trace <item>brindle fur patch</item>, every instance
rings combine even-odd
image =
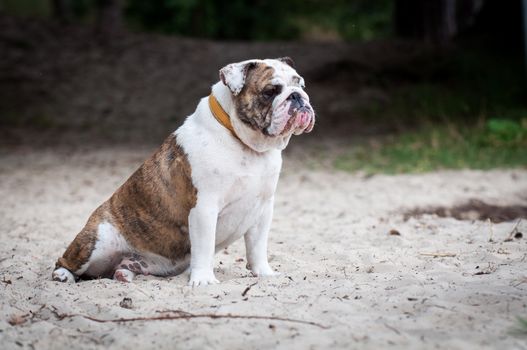
[[[171,135],[151,158],[147,160],[109,200],[110,212],[115,225],[129,243],[139,252],[150,252],[164,257],[174,261],[182,258],[190,252],[190,241],[188,233],[188,216],[191,209],[195,206],[197,198],[197,191],[192,182],[190,165],[183,150],[177,143],[176,137]]]
[[[265,130],[271,124],[272,114],[272,104],[274,97],[269,99],[266,98],[261,94],[265,87],[269,85],[274,75],[274,68],[264,63],[257,63],[247,73],[245,85],[239,94],[234,96],[234,100],[237,113],[240,120],[255,130]]]
[[[188,232],[188,218],[190,210],[195,206],[197,198],[197,191],[192,182],[190,165],[184,151],[178,144],[175,136],[171,134],[162,145],[111,197],[92,214],[87,224],[70,245],[64,254],[58,261],[56,266],[65,268],[74,273],[84,264],[88,262],[97,240],[97,228],[99,224],[106,221],[114,225],[126,240],[139,254],[132,255],[129,259],[133,264],[134,270],[141,270],[140,264],[144,266],[140,254],[144,252],[150,252],[164,257],[172,261],[181,260],[185,255],[190,253],[190,240]]]

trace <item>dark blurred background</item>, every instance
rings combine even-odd
[[[323,153],[328,151],[319,144],[338,143],[334,165],[347,171],[369,167],[397,171],[465,167],[527,166],[527,101],[526,66],[527,0],[379,0],[375,1],[313,0],[269,1],[156,0],[0,0],[0,144],[3,150],[19,147],[67,147],[145,144],[157,145],[193,111],[199,98],[207,95],[212,84],[218,80],[218,70],[230,62],[254,58],[292,57],[305,80],[318,115],[318,124],[312,136],[298,138]]]

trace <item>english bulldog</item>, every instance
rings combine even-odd
[[[254,59],[227,65],[219,71],[220,81],[213,85],[209,96],[201,99],[195,111],[160,147],[111,197],[94,211],[83,228],[56,263],[51,279],[62,282],[74,282],[80,277],[110,277],[123,282],[131,282],[137,274],[164,276],[175,275],[190,269],[189,285],[196,286],[218,283],[213,270],[214,254],[243,236],[245,241],[248,267],[255,276],[272,276],[277,274],[269,265],[267,255],[267,243],[273,212],[274,196],[282,164],[281,151],[287,146],[291,136],[309,132],[314,128],[315,114],[304,88],[304,80],[293,67],[291,59],[286,57],[277,59]]]

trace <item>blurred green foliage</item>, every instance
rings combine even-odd
[[[517,332],[514,332],[520,334],[527,335],[527,318],[518,317],[518,325]]]
[[[297,27],[293,25],[292,17],[297,11],[299,1],[255,1],[237,0],[223,1],[201,0],[153,0],[149,1],[137,0],[129,0],[126,10],[127,16],[133,22],[135,27],[166,33],[220,39],[270,39],[274,38],[291,39],[299,35]],[[279,5],[279,10],[275,7]]]
[[[526,117],[525,81],[522,58],[491,52],[484,48],[461,48],[444,55],[426,54],[414,61],[407,62],[403,65],[394,67],[389,72],[381,71],[369,84],[390,91],[390,103],[381,107],[371,104],[361,112],[368,119],[374,118],[381,120],[398,120],[405,130],[409,124],[438,122],[451,121],[470,121],[475,122],[483,118],[491,118],[520,119]]]
[[[392,0],[369,1],[365,0],[352,1],[338,0],[290,0],[286,1],[276,0],[234,0],[228,1],[206,0],[128,0],[126,12],[134,27],[160,32],[218,39],[240,39],[249,40],[293,39],[316,36],[317,32],[331,33],[336,38],[366,40],[389,34],[391,27]]]
[[[397,127],[398,133],[384,139],[377,137],[372,141],[358,146],[338,157],[335,162],[336,168],[348,171],[362,170],[371,173],[383,172],[388,173],[433,171],[439,169],[455,169],[466,168],[487,169],[497,167],[527,167],[527,106],[525,98],[525,79],[519,72],[523,72],[521,58],[496,55],[474,49],[466,49],[444,58],[438,58],[435,67],[415,81],[402,84],[379,79],[376,84],[390,90],[389,102],[381,106],[371,105],[362,111],[362,117],[371,120],[390,122]],[[408,67],[399,67],[398,71],[405,71]]]
[[[51,1],[47,0],[0,0],[0,11],[2,11],[16,16],[31,17],[48,17],[52,15],[52,10]]]
[[[454,124],[424,128],[414,132],[406,132],[380,144],[376,143],[358,146],[351,151],[338,157],[335,162],[335,167],[340,170],[351,171],[363,170],[367,173],[387,173],[426,172],[441,169],[489,169],[498,167],[527,167],[527,118],[520,122],[503,119],[492,119],[478,125],[462,127]]]
[[[499,119],[491,119],[487,121],[487,136],[485,140],[491,145],[495,145],[499,146],[506,145],[522,145],[527,138],[527,118],[521,120],[521,123],[513,120]],[[527,155],[527,144],[525,149]]]
[[[283,40],[303,38],[318,38],[322,32],[326,38],[357,40],[367,40],[391,34],[391,19],[393,0],[378,0],[374,1],[362,0],[349,1],[341,0],[232,0],[228,1],[208,0],[122,0],[122,9],[126,22],[132,30],[147,31],[215,39],[261,40]],[[0,10],[12,15],[39,17],[49,17],[53,15],[52,0],[0,0]],[[97,0],[64,0],[74,17],[73,21],[84,22],[94,22]]]
[[[391,35],[393,31],[392,24],[393,4],[392,0],[361,1],[333,0],[328,1],[320,0],[311,0],[309,1],[301,1],[303,11],[300,17],[308,20],[307,25],[301,28],[303,32],[309,32],[312,27],[317,27],[323,30],[336,32],[342,38],[348,40],[369,40]]]

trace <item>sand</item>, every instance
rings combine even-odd
[[[439,205],[448,206],[475,199],[498,205],[527,203],[527,170],[449,171],[426,174],[370,177],[302,166],[292,155],[287,157],[276,197],[275,214],[269,245],[271,264],[282,276],[264,279],[252,278],[246,269],[243,242],[239,241],[216,256],[215,273],[222,284],[194,289],[187,286],[188,274],[167,278],[140,275],[131,285],[104,279],[62,284],[49,280],[54,262],[85,222],[90,213],[122,183],[150,152],[147,148],[117,148],[104,150],[64,151],[14,151],[0,155],[0,344],[2,349],[96,349],[110,347],[114,349],[250,349],[254,348],[321,349],[437,348],[442,349],[527,349],[527,338],[515,332],[518,316],[527,317],[527,237],[505,241],[517,221],[494,224],[484,221],[464,221],[430,215],[404,220],[404,212],[413,208]],[[181,311],[193,314],[263,316],[269,319],[200,318],[120,323],[99,323],[81,316],[59,317],[67,313],[105,319],[186,315]],[[279,320],[272,316],[314,322],[318,325]],[[525,219],[516,229],[527,233],[527,223]],[[123,298],[131,298],[131,304],[122,303]],[[401,235],[389,235],[390,230],[395,230]]]

